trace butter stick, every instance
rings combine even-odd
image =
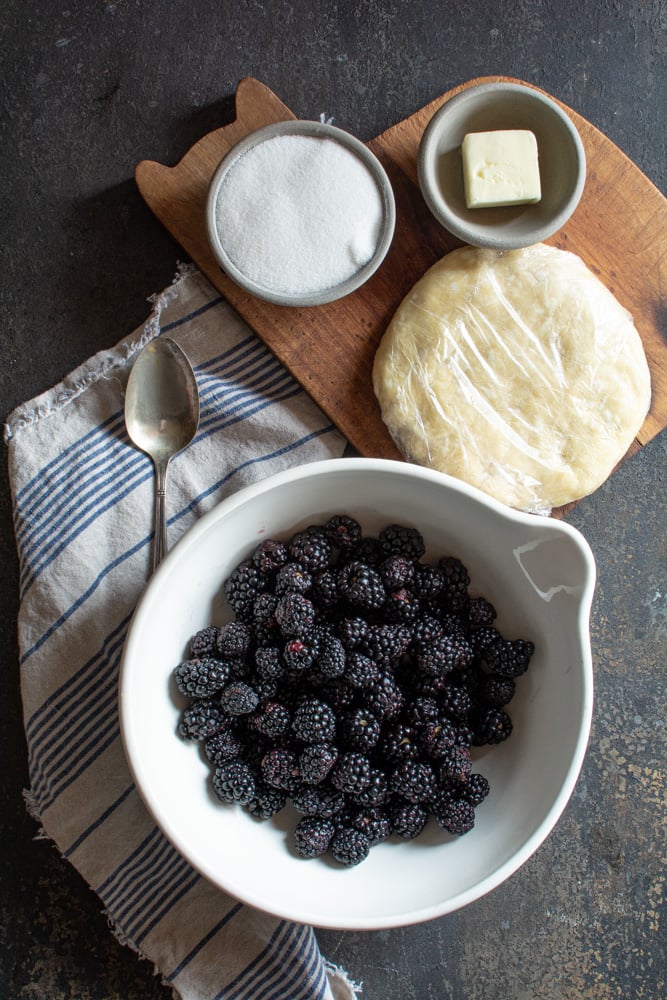
[[[534,134],[528,130],[499,130],[493,131],[467,133],[463,139],[462,148],[465,200],[468,208],[496,207],[538,202],[541,197],[541,190],[537,142]]]

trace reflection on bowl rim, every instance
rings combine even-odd
[[[395,201],[392,186],[384,168],[373,152],[351,133],[327,123],[297,119],[272,123],[253,131],[237,142],[225,155],[216,168],[209,185],[206,203],[206,229],[210,248],[219,265],[229,278],[242,288],[259,298],[275,304],[296,307],[320,305],[340,299],[361,287],[375,272],[384,260],[393,239],[396,219]],[[327,139],[336,142],[354,154],[373,177],[382,201],[383,221],[375,252],[370,260],[345,280],[327,288],[303,294],[286,293],[266,288],[244,274],[229,257],[219,233],[216,221],[216,208],[219,190],[227,173],[241,155],[263,142],[284,134]]]
[[[490,82],[468,87],[451,97],[435,111],[425,128],[420,142],[417,165],[419,185],[423,196],[432,214],[451,234],[469,245],[497,250],[522,248],[548,239],[564,225],[575,211],[584,190],[586,174],[586,156],[581,136],[571,119],[556,101],[543,92],[527,85],[510,82]],[[508,237],[503,227],[463,221],[450,209],[437,184],[433,183],[429,175],[435,168],[434,158],[444,120],[459,106],[478,98],[502,93],[519,95],[547,108],[553,117],[558,120],[571,140],[578,165],[576,180],[566,201],[550,220],[531,230],[529,237]],[[528,127],[517,122],[516,128]]]

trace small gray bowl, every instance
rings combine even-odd
[[[497,249],[516,249],[544,241],[560,229],[572,215],[582,195],[586,173],[585,153],[579,133],[566,113],[553,101],[541,92],[517,83],[489,83],[473,86],[459,93],[440,107],[426,126],[420,144],[418,159],[418,174],[421,191],[433,215],[453,235],[469,245]],[[507,129],[529,129],[537,138],[542,195],[539,203],[504,207],[468,209],[465,203],[461,146],[464,136],[470,132],[502,130]]]
[[[239,286],[259,298],[269,302],[292,307],[314,306],[334,301],[348,295],[363,285],[379,267],[388,252],[394,234],[396,214],[394,195],[388,176],[376,156],[359,140],[346,131],[328,124],[304,120],[293,120],[274,123],[254,131],[238,142],[222,159],[214,174],[209,187],[206,208],[206,222],[209,244],[220,267]],[[353,153],[367,170],[375,182],[381,197],[383,216],[378,242],[373,257],[344,281],[316,291],[307,291],[302,294],[286,293],[262,286],[238,268],[230,257],[224,238],[216,223],[216,209],[220,188],[227,174],[243,154],[264,141],[283,135],[304,136],[332,140]]]

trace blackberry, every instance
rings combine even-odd
[[[457,731],[453,724],[447,720],[427,721],[419,731],[419,744],[426,754],[438,761],[456,744]]]
[[[277,570],[287,562],[288,558],[287,548],[284,543],[273,539],[266,539],[257,546],[252,556],[252,561],[259,569],[264,574],[269,575]]]
[[[486,649],[483,654],[484,661],[489,670],[503,676],[513,678],[523,674],[527,670],[534,651],[534,643],[520,639],[515,640],[506,640]]]
[[[380,563],[378,569],[381,578],[385,586],[389,590],[400,589],[409,585],[411,582],[415,573],[415,563],[409,557],[397,553],[389,556]]]
[[[224,763],[215,769],[212,780],[213,786],[217,796],[223,801],[228,802],[248,803],[255,793],[255,780],[249,765],[239,760],[233,760]]]
[[[489,601],[482,597],[474,597],[469,600],[467,607],[467,614],[468,624],[470,629],[478,629],[482,627],[491,627],[497,616],[496,608]]]
[[[364,652],[377,662],[381,664],[394,664],[408,649],[413,638],[409,627],[398,624],[378,624],[369,626],[362,647]]]
[[[382,580],[387,590],[399,590],[410,585],[415,574],[415,563],[408,557],[397,552],[382,561],[378,567],[378,571]]]
[[[379,542],[377,538],[370,536],[366,536],[361,538],[358,544],[342,553],[346,561],[350,559],[356,559],[370,566],[377,567],[383,557]]]
[[[299,813],[306,816],[318,816],[326,819],[335,817],[342,811],[345,805],[345,798],[342,792],[328,784],[324,783],[319,785],[303,786],[292,795],[292,804]]]
[[[244,749],[244,745],[238,734],[232,728],[224,728],[204,739],[204,750],[207,758],[212,764],[219,765],[241,756]]]
[[[333,742],[336,730],[336,717],[331,707],[326,703],[314,697],[305,697],[296,708],[292,722],[292,731],[297,739],[308,744]]]
[[[295,562],[289,562],[280,568],[276,575],[274,586],[274,593],[279,596],[292,592],[305,594],[312,588],[312,576],[303,566]]]
[[[199,659],[215,657],[217,650],[218,627],[214,626],[208,626],[198,631],[192,639],[190,643],[190,658]]]
[[[339,601],[340,597],[338,589],[336,576],[332,570],[328,569],[317,574],[313,579],[310,593],[310,597],[317,608],[327,611],[335,608]]]
[[[456,783],[457,784],[464,784],[468,779],[472,770],[472,761],[469,749],[458,745],[454,745],[448,749],[441,759],[440,764],[439,779],[442,784]]]
[[[280,789],[290,793],[295,791],[299,784],[300,778],[300,773],[296,754],[286,748],[274,747],[266,752],[260,763],[260,769],[261,775],[265,782],[272,787]]]
[[[444,714],[450,718],[456,720],[462,720],[466,719],[472,710],[473,702],[470,693],[465,687],[454,684],[448,684],[439,692],[439,703]]]
[[[223,589],[228,602],[238,617],[251,617],[253,602],[260,592],[266,589],[266,577],[259,570],[254,563],[249,560],[245,560],[238,565],[224,582]]]
[[[255,791],[253,795],[246,804],[247,810],[258,819],[267,820],[283,809],[286,804],[286,795],[278,789],[272,787],[260,780],[255,779]]]
[[[331,545],[323,528],[316,526],[312,526],[295,534],[288,544],[288,550],[291,559],[299,563],[311,574],[325,569],[328,565],[331,553]]]
[[[439,596],[443,589],[445,582],[445,575],[441,568],[423,563],[415,563],[414,578],[411,585],[415,593],[419,598],[431,600]]]
[[[472,726],[473,734],[472,743],[476,746],[487,745],[494,745],[504,741],[511,735],[513,725],[509,715],[501,709],[488,709],[482,711],[475,719]]]
[[[369,688],[378,682],[380,677],[380,670],[378,664],[368,656],[356,651],[347,653],[344,674],[345,678],[352,687],[357,688]]]
[[[333,857],[340,863],[346,866],[354,866],[362,862],[368,855],[371,846],[369,838],[362,831],[349,827],[343,827],[335,832],[330,844],[330,851]]]
[[[379,739],[381,727],[380,722],[371,712],[364,708],[360,707],[349,710],[341,718],[341,729],[343,739],[348,747],[355,750],[367,751],[376,745]]]
[[[510,702],[514,696],[516,689],[515,681],[510,677],[505,677],[494,674],[489,674],[482,681],[479,687],[479,697],[484,703],[490,707],[501,708]]]
[[[317,785],[324,781],[329,774],[338,757],[337,748],[332,744],[318,743],[313,745],[306,746],[300,754],[298,763],[301,776],[303,782],[310,785]]]
[[[217,642],[218,650],[223,659],[227,658],[234,659],[243,659],[250,649],[252,638],[251,630],[247,625],[239,621],[231,621],[220,628]],[[255,605],[253,601],[253,614]]]
[[[277,628],[274,617],[278,599],[276,594],[268,592],[261,592],[253,603],[252,616],[253,621],[256,627],[265,626],[275,623]]]
[[[354,702],[355,698],[355,690],[350,684],[346,683],[345,677],[341,679],[335,678],[330,680],[326,680],[318,686],[318,692],[319,696],[328,703],[335,713],[340,713]]]
[[[446,806],[434,812],[435,819],[447,832],[459,836],[464,834],[473,828],[475,820],[474,808],[468,800],[461,798],[454,798]]]
[[[350,751],[340,755],[331,773],[331,782],[340,792],[355,794],[362,791],[369,785],[371,778],[371,765],[367,756],[355,751]]]
[[[305,636],[311,628],[315,619],[315,610],[311,601],[302,594],[294,592],[288,592],[280,598],[275,611],[275,616],[282,633],[286,636]]]
[[[426,643],[442,635],[444,630],[441,621],[433,615],[421,613],[411,625],[411,632],[412,642],[416,644],[421,643]]]
[[[391,823],[385,811],[378,807],[368,807],[352,810],[349,819],[349,824],[352,828],[362,831],[368,838],[371,846],[387,839],[391,833]]]
[[[470,774],[460,793],[462,798],[470,802],[473,807],[477,806],[486,798],[489,793],[490,789],[489,783],[485,776],[480,773],[477,772]]]
[[[386,594],[381,578],[374,568],[358,560],[353,560],[341,569],[338,576],[338,587],[341,594],[351,605],[366,610],[371,610],[380,608],[384,602]]]
[[[458,558],[451,556],[446,556],[439,559],[438,566],[443,572],[444,579],[442,593],[452,607],[459,608],[464,606],[467,595],[467,590],[470,580],[467,569]]]
[[[378,539],[382,552],[386,558],[394,554],[403,555],[412,560],[418,560],[425,554],[425,545],[422,535],[416,528],[394,524],[385,527],[379,534]]]
[[[416,664],[419,670],[428,675],[433,676],[450,673],[453,669],[460,669],[470,663],[472,656],[470,644],[463,636],[443,634],[427,642],[416,644],[415,653]]]
[[[358,649],[368,633],[369,626],[365,619],[357,617],[352,618],[345,618],[338,622],[336,628],[337,634],[346,650]]]
[[[399,764],[390,774],[390,785],[393,792],[410,802],[425,802],[430,798],[435,788],[435,775],[430,765],[419,761],[407,760]]]
[[[327,851],[335,830],[334,824],[330,819],[326,819],[319,816],[305,816],[297,823],[294,833],[294,841],[296,853],[303,858],[312,858],[320,856]]]
[[[214,694],[222,688],[228,680],[231,672],[229,665],[213,658],[193,658],[183,662],[174,670],[174,677],[177,688],[181,693],[190,698],[205,698]]]
[[[361,791],[350,794],[349,798],[354,803],[365,806],[377,806],[382,805],[389,799],[389,785],[387,777],[385,773],[381,768],[371,767],[369,783]]]
[[[259,706],[255,714],[251,717],[250,722],[253,728],[261,734],[274,739],[284,736],[288,732],[291,721],[291,715],[289,710],[284,704],[272,700],[268,700]]]
[[[312,666],[318,654],[318,642],[311,636],[303,639],[297,638],[291,638],[285,645],[283,649],[283,661],[288,669],[294,671],[301,671],[306,670]]]
[[[428,812],[422,804],[402,801],[397,801],[390,810],[390,820],[393,834],[403,839],[414,839],[423,831],[428,819]]]
[[[344,514],[333,515],[326,523],[324,529],[327,538],[331,545],[344,551],[348,551],[355,548],[361,542],[362,532],[360,524],[353,518]]]
[[[220,697],[221,706],[226,715],[233,716],[247,715],[254,711],[259,702],[259,697],[254,688],[242,681],[232,681],[223,690]]]
[[[224,712],[218,700],[199,699],[194,701],[182,713],[178,728],[178,732],[182,737],[198,741],[206,738],[225,726],[228,718]]]
[[[284,675],[285,671],[280,652],[278,648],[270,646],[260,648],[255,651],[255,664],[257,675],[263,679],[279,679]]]
[[[385,617],[389,622],[402,623],[409,623],[415,620],[419,613],[420,609],[420,604],[418,599],[412,591],[406,588],[402,588],[399,590],[392,591],[387,594],[383,610]]]
[[[379,679],[366,690],[366,704],[369,710],[380,719],[393,719],[399,714],[405,703],[405,697],[391,672],[385,670],[379,674]]]
[[[435,699],[422,696],[418,696],[411,700],[406,709],[405,714],[405,718],[408,725],[418,728],[428,722],[433,722],[437,721],[440,715],[440,709],[438,703]]]
[[[397,722],[386,730],[381,740],[379,749],[384,762],[392,765],[411,760],[417,760],[420,754],[420,750],[415,727],[403,723]]]
[[[331,679],[339,677],[345,673],[346,663],[346,657],[345,650],[341,641],[335,635],[325,634],[320,640],[317,658],[317,666],[321,675],[326,678]]]
[[[494,626],[483,626],[471,632],[470,639],[471,646],[474,657],[478,657],[484,654],[490,648],[500,644],[504,641],[499,631]]]

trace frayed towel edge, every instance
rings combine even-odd
[[[57,413],[87,390],[90,386],[101,380],[111,378],[115,368],[123,368],[152,340],[159,335],[161,314],[166,306],[178,293],[178,285],[197,270],[194,265],[180,263],[170,286],[161,292],[152,294],[148,300],[152,307],[151,313],[141,328],[141,335],[137,338],[131,334],[112,349],[100,352],[76,369],[59,384],[27,403],[21,404],[8,417],[3,429],[3,436],[5,443],[26,427]]]

